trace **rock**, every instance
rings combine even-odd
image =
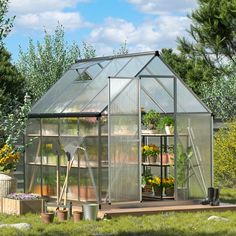
[[[230,220],[228,219],[223,217],[215,216],[211,216],[207,218],[209,219],[207,220],[221,221],[225,221],[225,222]]]
[[[0,228],[5,227],[11,227],[22,230],[27,230],[31,228],[31,225],[27,223],[19,223],[15,224],[0,224]]]

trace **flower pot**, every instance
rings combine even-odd
[[[57,213],[58,219],[59,221],[63,221],[67,220],[68,215],[68,211],[66,210],[58,210]]]
[[[164,165],[169,164],[169,154],[167,153],[163,153],[159,155],[159,156],[160,163],[162,159],[162,164]]]
[[[41,218],[44,223],[52,223],[54,219],[54,212],[42,212],[41,214]]]
[[[154,192],[154,195],[157,196],[161,196],[162,194],[162,190],[160,186],[154,186],[153,188]]]
[[[0,198],[5,197],[9,194],[12,193],[16,192],[16,180],[13,176],[12,174],[8,174],[3,172],[0,172]]]
[[[157,156],[147,156],[147,159],[150,164],[156,164],[157,162]]]
[[[174,187],[167,187],[166,189],[165,187],[165,192],[166,196],[174,196]]]
[[[83,216],[83,213],[79,211],[74,211],[73,214],[73,220],[74,222],[78,222],[78,221],[82,220]]]

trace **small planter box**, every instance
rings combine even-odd
[[[41,213],[43,209],[43,203],[44,203],[42,199],[30,200],[18,200],[7,198],[3,198],[2,201],[2,213],[10,214],[14,214],[19,215],[25,214],[30,212],[31,213]]]

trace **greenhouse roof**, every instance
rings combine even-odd
[[[157,51],[134,54],[128,54],[115,56],[94,58],[92,59],[80,60],[71,67],[48,91],[33,107],[29,117],[60,117],[83,116],[99,116],[106,110],[109,103],[108,88],[108,82],[109,78],[127,78],[127,82],[118,83],[116,88],[117,92],[124,90],[128,85],[128,79],[132,79],[138,77],[142,80],[140,93],[142,98],[141,105],[148,105],[152,109],[154,108],[160,112],[165,113],[170,113],[174,112],[173,102],[174,98],[174,94],[173,77],[177,78],[176,88],[177,90],[177,112],[192,113],[210,112],[200,100],[184,83],[181,79],[177,77],[171,69],[165,64]]]

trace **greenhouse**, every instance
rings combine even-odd
[[[212,153],[212,113],[201,101],[165,63],[157,51],[144,53],[130,54],[107,57],[101,57],[77,61],[49,90],[33,107],[29,115],[29,121],[26,134],[26,144],[25,163],[25,192],[34,192],[58,201],[62,198],[78,202],[96,202],[100,204],[110,204],[120,202],[135,202],[152,201],[156,204],[167,199],[172,201],[203,199],[207,197],[207,189],[213,184]],[[152,115],[157,117],[157,121],[154,127],[149,128],[148,120]],[[172,121],[169,130],[164,120]],[[147,154],[151,150],[152,155]]]

